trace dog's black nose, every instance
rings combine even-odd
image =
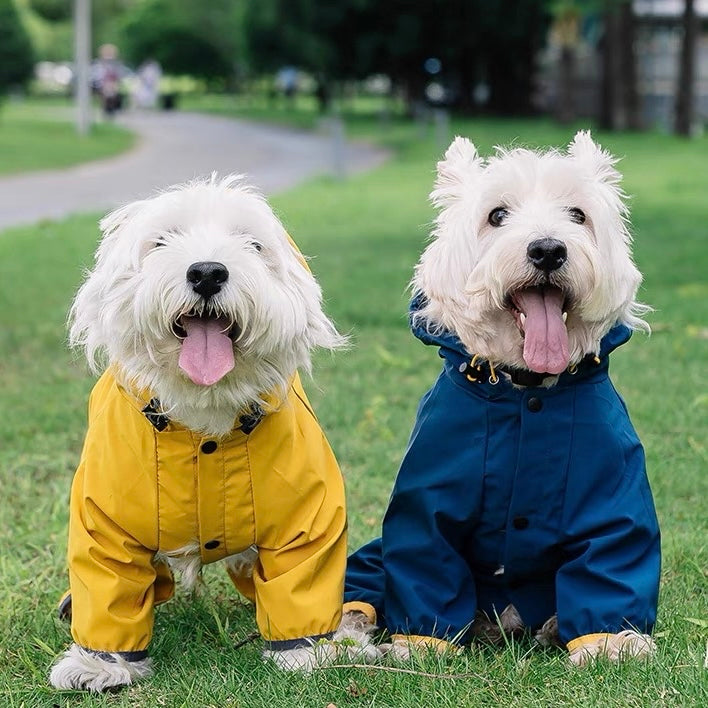
[[[567,250],[565,244],[559,240],[547,237],[547,238],[538,239],[530,243],[527,249],[527,256],[529,261],[537,268],[545,272],[549,272],[559,268],[567,261]]]
[[[187,281],[192,284],[193,290],[206,299],[211,297],[220,291],[223,284],[228,280],[229,274],[226,266],[218,262],[197,262],[189,266],[186,275]]]

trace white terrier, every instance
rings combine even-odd
[[[392,494],[381,537],[360,549],[349,559],[345,592],[347,615],[362,613],[391,632],[395,653],[405,656],[414,644],[441,647],[464,644],[473,637],[529,628],[538,631],[539,641],[565,644],[574,663],[583,664],[590,656],[648,655],[654,648],[650,633],[656,617],[660,559],[659,531],[645,471],[643,450],[621,401],[608,378],[608,353],[628,339],[632,329],[649,329],[640,316],[648,309],[635,301],[641,277],[631,258],[626,208],[613,158],[581,131],[566,152],[497,149],[497,155],[485,161],[467,139],[456,138],[441,161],[432,200],[439,212],[432,240],[415,270],[411,316],[414,334],[427,344],[439,345],[445,369],[421,403],[415,427]]]
[[[203,564],[223,559],[237,588],[256,604],[258,626],[266,642],[265,654],[283,668],[306,669],[334,657],[345,643],[331,642],[340,621],[346,550],[344,491],[339,468],[301,386],[297,369],[309,370],[312,349],[338,347],[344,342],[322,310],[320,288],[267,202],[233,176],[219,181],[213,176],[120,208],[101,221],[103,236],[93,269],[77,296],[71,311],[70,343],[83,348],[94,369],[105,371],[91,394],[87,437],[71,493],[69,544],[70,591],[62,602],[61,613],[71,617],[74,643],[50,672],[54,687],[99,691],[147,676],[151,670],[147,649],[152,634],[154,605],[169,598],[174,590],[170,566],[180,569],[187,584],[193,586]]]

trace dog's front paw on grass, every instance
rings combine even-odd
[[[148,677],[152,672],[151,659],[147,658],[136,661],[129,661],[118,653],[93,652],[73,643],[52,669],[50,675],[50,682],[53,687],[62,690],[85,690],[97,693],[131,684],[136,681]]]
[[[434,653],[440,655],[457,655],[463,651],[463,647],[452,642],[430,636],[408,635],[393,635],[390,643],[380,644],[379,648],[387,658],[397,661],[408,661],[417,653]]]
[[[650,636],[631,630],[625,630],[615,634],[609,634],[603,633],[579,638],[569,643],[569,659],[575,665],[581,667],[586,665],[597,657],[605,657],[616,663],[627,658],[635,658],[644,659],[656,654],[656,644]]]
[[[357,637],[340,637],[336,636],[332,639],[326,639],[318,641],[310,645],[284,650],[266,650],[263,657],[272,659],[280,669],[288,671],[300,671],[308,673],[317,668],[326,666],[341,662],[350,662],[370,664],[377,662],[383,655],[381,648],[373,644],[368,635]]]

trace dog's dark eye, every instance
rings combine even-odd
[[[262,244],[256,241],[251,241],[250,244],[257,252],[261,252],[262,250]]]
[[[570,218],[574,223],[581,224],[585,223],[586,219],[585,213],[579,208],[575,207],[572,207],[567,209]]]
[[[153,247],[158,248],[158,247],[162,247],[166,245],[166,242],[163,240],[159,239],[153,242]]]
[[[501,206],[494,209],[489,213],[488,218],[488,223],[492,226],[496,227],[500,227],[509,215],[508,211],[505,207],[501,207]]]

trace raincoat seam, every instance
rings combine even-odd
[[[162,510],[160,488],[160,471],[158,447],[157,431],[153,426],[152,435],[153,435],[154,451],[155,478],[156,490],[156,503],[157,509],[156,520],[157,524],[156,535],[156,542],[157,550],[159,550],[161,546],[162,518],[161,519]]]
[[[202,554],[201,521],[200,499],[201,489],[199,482],[199,467],[198,444],[192,431],[188,430],[189,435],[192,443],[192,457],[193,483],[196,494],[194,502],[195,528],[200,556],[203,564],[204,560]]]
[[[563,501],[561,513],[561,527],[558,531],[561,538],[561,549],[568,541],[567,530],[569,526],[567,515],[567,508],[569,497],[568,488],[570,472],[570,465],[573,458],[573,448],[576,432],[576,425],[570,425],[569,446],[568,448],[569,452],[564,477],[564,482],[562,492],[562,499]],[[576,421],[576,411],[578,390],[577,387],[572,387],[572,405],[571,420]]]
[[[294,386],[292,388],[295,395],[300,401],[309,413],[311,414],[315,421],[319,423],[317,417],[312,409],[304,399],[299,393]]]
[[[223,512],[221,516],[222,536],[224,540],[224,557],[228,557],[229,553],[228,540],[228,536],[226,530],[227,491],[226,453],[226,443],[219,445],[219,451],[221,455],[221,462],[222,482],[221,487],[223,504],[222,505]]]
[[[250,436],[246,436],[245,442],[246,462],[249,485],[253,525],[253,541],[257,548],[260,546],[258,542],[259,536],[256,502],[255,497],[252,470],[250,446]]]

